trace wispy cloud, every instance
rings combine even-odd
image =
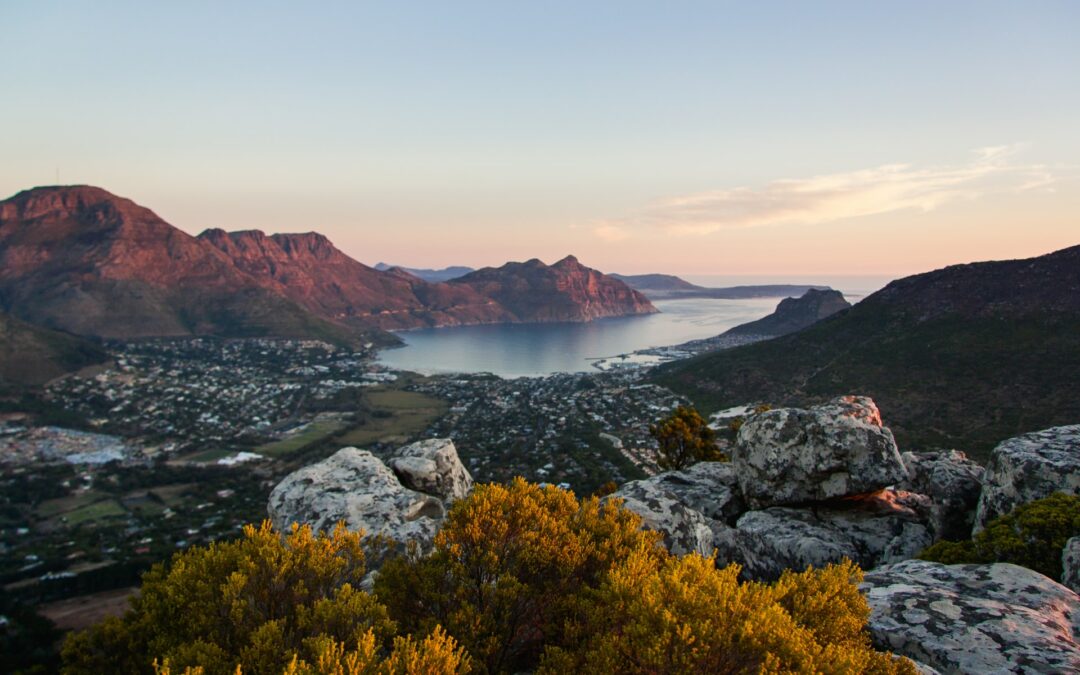
[[[976,198],[991,190],[1029,190],[1046,187],[1055,181],[1053,173],[1047,166],[1017,163],[1014,158],[1023,148],[1018,145],[983,148],[975,151],[971,161],[962,165],[920,168],[907,164],[891,164],[867,169],[795,179],[777,180],[758,188],[741,187],[697,193],[658,201],[627,217],[594,224],[594,235],[609,242],[624,239],[634,233],[657,228],[672,233],[705,234],[725,229],[796,223],[811,225],[904,210],[931,211],[951,202]]]

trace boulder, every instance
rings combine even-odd
[[[970,537],[975,513],[982,487],[983,467],[969,458],[962,452],[951,450],[944,452],[905,452],[901,456],[910,476],[897,485],[898,489],[926,495],[932,500],[931,523],[935,539],[962,540]]]
[[[757,414],[747,420],[740,428],[732,459],[744,497],[752,508],[820,501],[879,490],[908,478],[891,430],[882,426],[880,412],[869,397],[845,396],[811,409],[784,408]]]
[[[1080,424],[1052,428],[1023,435],[1003,441],[993,450],[984,475],[982,491],[975,517],[974,532],[981,531],[990,520],[1009,513],[1017,506],[1049,496],[1053,493],[1080,494]]]
[[[745,509],[739,489],[734,466],[729,462],[700,462],[682,470],[664,472],[650,478],[630,483],[647,484],[666,491],[683,505],[699,512],[707,518],[724,521],[734,521]]]
[[[383,535],[402,545],[415,541],[424,551],[429,548],[445,515],[445,507],[439,498],[404,487],[390,469],[369,451],[349,447],[340,450],[329,458],[289,474],[271,492],[268,509],[271,520],[277,529],[286,530],[293,523],[307,524],[318,530],[331,530],[338,521],[343,521],[350,530],[363,530],[370,535]]]
[[[449,439],[428,439],[402,447],[396,451],[387,463],[404,486],[420,492],[436,496],[448,503],[467,496],[473,487],[473,479],[460,460],[453,442]]]
[[[1080,625],[1080,595],[1032,570],[1006,563],[983,565],[949,565],[917,560],[909,560],[867,572],[862,587],[871,608],[869,628],[875,647],[908,657],[945,673],[1063,673],[1080,671],[1080,644],[1076,641]]]
[[[914,557],[933,541],[927,525],[930,505],[926,497],[910,493],[884,491],[876,494],[813,508],[772,507],[743,514],[734,528],[714,527],[714,545],[717,549],[717,565],[737,562],[743,565],[743,577],[764,581],[777,579],[785,569],[802,570],[809,566],[819,567],[848,558],[865,569]]]
[[[1063,547],[1062,558],[1062,584],[1069,588],[1075,592],[1080,593],[1080,536],[1070,538]]]
[[[640,516],[643,521],[643,527],[659,532],[663,535],[663,543],[672,554],[680,555],[695,552],[708,556],[713,552],[713,536],[709,521],[702,513],[683,504],[675,494],[655,482],[647,481],[634,481],[624,485],[605,500],[615,496],[624,500],[624,507]]]

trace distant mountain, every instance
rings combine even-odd
[[[658,311],[644,295],[617,279],[582,265],[574,256],[568,256],[550,266],[537,259],[508,263],[498,268],[485,268],[451,281],[447,285],[471,288],[480,294],[491,298],[507,309],[520,321],[552,322],[571,321],[588,321],[599,318],[654,313]]]
[[[649,303],[620,282],[577,264],[542,265],[528,274],[481,275],[472,283],[429,283],[399,268],[379,272],[350,258],[319,233],[267,235],[256,230],[229,233],[212,228],[195,238],[173,227],[149,210],[96,187],[35,187],[0,202],[0,309],[31,323],[76,334],[112,338],[173,337],[193,335],[303,337],[343,343],[361,340],[396,341],[382,329],[483,323],[579,320],[656,311]]]
[[[379,271],[389,271],[393,269],[400,269],[414,276],[431,283],[439,283],[463,276],[473,271],[474,268],[462,266],[452,266],[440,269],[409,268],[409,267],[390,265],[379,261],[373,268]]]
[[[232,260],[216,248],[169,225],[151,211],[96,187],[37,187],[0,202],[0,308],[30,322],[76,334],[115,338],[192,335],[317,337],[338,341],[350,340],[350,331],[304,310],[290,300],[264,288],[237,269]]]
[[[934,446],[984,453],[1002,439],[1033,430],[1080,421],[1080,397],[1076,396],[1077,374],[1080,370],[1080,246],[1031,259],[960,265],[897,280],[853,306],[796,333],[752,345],[708,354],[661,368],[654,379],[688,395],[705,410],[747,403],[804,404],[847,393],[873,396],[906,450]]]
[[[25,385],[38,385],[71,371],[103,361],[107,358],[106,352],[99,346],[85,339],[31,325],[0,312],[0,383],[5,381]]]
[[[661,274],[623,275],[613,273],[609,275],[622,281],[636,290],[643,291],[696,291],[705,290],[704,287],[693,284],[673,275]]]
[[[750,335],[781,336],[802,330],[829,316],[852,306],[839,291],[810,289],[799,298],[783,298],[773,313],[758,320],[737,326],[725,332],[724,335]]]
[[[317,315],[350,325],[391,329],[444,325],[499,322],[516,319],[502,308],[467,287],[428,283],[398,268],[387,271],[378,271],[354,260],[340,251],[324,236],[316,233],[267,235],[259,231],[227,232],[215,229],[203,232],[198,238],[212,245],[231,259],[238,269],[255,280],[261,286],[294,302]]]
[[[711,288],[692,284],[677,276],[664,274],[620,275],[612,274],[608,276],[621,280],[636,290],[640,291],[652,300],[691,298],[740,299],[774,297],[800,297],[809,290],[830,290],[827,286],[796,284],[747,285],[730,287]]]

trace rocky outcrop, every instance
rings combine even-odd
[[[664,472],[650,478],[630,483],[623,487],[630,490],[633,485],[649,485],[669,493],[678,501],[689,508],[696,510],[709,519],[724,521],[732,521],[745,511],[734,466],[729,462],[700,462],[682,470]]]
[[[726,331],[723,335],[740,335],[781,336],[802,330],[825,318],[852,306],[839,291],[810,289],[800,297],[791,297],[782,299],[773,313],[760,319],[737,326]]]
[[[1080,536],[1076,536],[1068,540],[1062,551],[1062,584],[1069,588],[1075,592],[1080,593]]]
[[[713,535],[710,521],[700,512],[681,502],[678,496],[654,479],[627,483],[606,499],[614,497],[623,500],[624,507],[640,516],[643,527],[662,533],[664,546],[674,554],[679,555],[695,552],[705,556],[711,555],[713,548]]]
[[[1080,424],[1050,428],[1009,439],[999,444],[992,452],[983,480],[983,487],[975,518],[975,532],[982,530],[990,520],[1008,513],[1018,506],[1049,496],[1053,493],[1080,494]]]
[[[743,576],[757,580],[774,580],[786,569],[803,570],[809,565],[819,567],[848,558],[866,569],[913,557],[933,541],[927,523],[930,504],[926,497],[910,493],[884,491],[852,500],[843,500],[815,507],[794,508],[776,507],[748,512],[739,518],[735,527],[715,527],[714,535],[718,564],[737,562],[743,565]]]
[[[1080,671],[1080,596],[1033,570],[1005,563],[986,565],[947,565],[911,559],[867,572],[862,589],[872,610],[868,626],[875,646],[916,660],[945,673],[1060,673]]]
[[[749,505],[756,508],[821,501],[880,490],[907,478],[907,473],[891,432],[883,426],[877,406],[867,397],[845,396],[811,409],[785,408],[754,415],[743,424],[739,432],[732,459],[743,495]]]
[[[931,523],[935,539],[960,540],[970,538],[975,513],[982,487],[983,467],[969,458],[962,452],[953,450],[945,452],[904,452],[901,457],[910,475],[896,486],[900,489],[928,496],[932,502],[931,511]]]
[[[276,528],[284,530],[294,523],[307,524],[318,530],[329,530],[342,520],[350,530],[362,530],[370,535],[382,535],[403,546],[414,541],[423,551],[429,548],[447,512],[443,500],[459,495],[462,486],[472,482],[466,471],[462,477],[457,470],[459,464],[452,443],[409,446],[411,455],[395,459],[422,460],[418,462],[405,462],[415,471],[411,476],[421,478],[415,484],[432,485],[434,492],[430,494],[405,487],[390,468],[370,452],[351,447],[340,450],[329,458],[289,474],[271,492],[268,507],[269,515]],[[441,456],[445,462],[441,471],[437,458]]]
[[[437,496],[447,503],[466,497],[473,487],[472,477],[461,462],[453,442],[448,439],[427,439],[398,449],[387,463],[404,486],[417,491]]]

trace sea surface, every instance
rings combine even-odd
[[[489,372],[506,378],[547,375],[558,372],[592,372],[595,361],[649,348],[668,346],[717,335],[734,326],[758,319],[771,313],[782,298],[761,298],[738,300],[704,299],[654,300],[661,313],[653,315],[605,319],[587,323],[511,324],[421,329],[396,333],[405,343],[405,347],[381,351],[380,361],[390,367],[427,374]],[[690,281],[711,287],[772,283],[802,283],[828,285],[842,290],[852,303],[885,285],[889,279],[885,277],[836,277],[829,279],[806,278],[686,277]]]

